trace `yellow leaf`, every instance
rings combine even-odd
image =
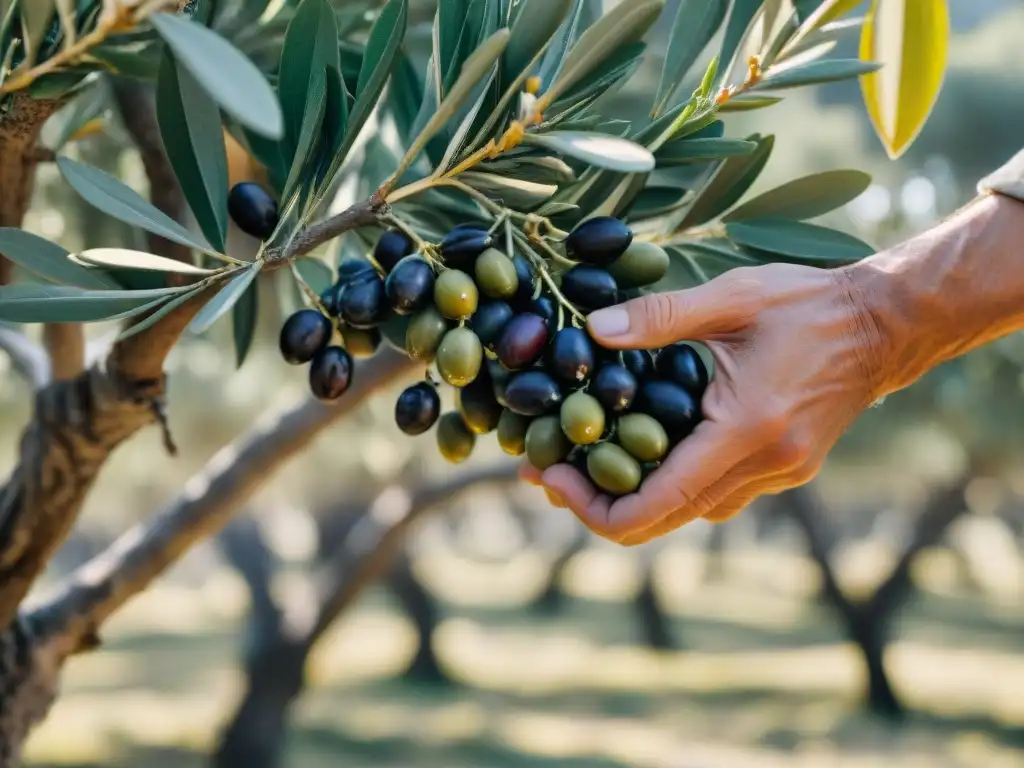
[[[861,77],[861,87],[869,117],[890,158],[895,159],[908,149],[919,134],[934,106],[941,88],[946,67],[950,25],[946,0],[873,0],[861,32],[860,59],[882,61],[882,69]]]
[[[862,0],[825,0],[813,13],[809,15],[783,49],[783,53],[787,53],[797,48],[810,33],[852,11],[861,4]]]

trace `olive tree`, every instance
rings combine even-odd
[[[561,322],[582,324],[584,314],[558,291],[560,276],[570,265],[563,242],[574,226],[598,216],[619,217],[641,242],[655,243],[671,257],[666,275],[654,285],[623,291],[622,296],[689,286],[732,268],[782,260],[831,267],[867,256],[872,248],[856,238],[807,221],[846,203],[869,184],[859,170],[841,170],[805,177],[752,198],[746,194],[772,156],[772,135],[725,136],[729,114],[774,106],[790,88],[860,77],[875,126],[893,156],[903,150],[924,120],[940,81],[947,24],[943,2],[873,2],[867,20],[847,16],[859,3],[840,0],[683,0],[675,18],[649,117],[636,121],[605,113],[602,96],[626,84],[649,53],[643,37],[663,12],[664,0],[629,0],[614,5],[582,0],[442,0],[437,4],[427,62],[412,55],[406,34],[419,26],[407,0],[266,2],[259,0],[0,0],[0,321],[6,321],[0,341],[36,385],[33,415],[20,441],[17,463],[0,492],[0,765],[16,765],[27,733],[50,710],[66,660],[97,645],[105,621],[196,543],[221,528],[266,475],[381,385],[425,367],[405,357],[401,317],[381,328],[392,345],[357,366],[350,388],[330,404],[311,399],[228,446],[187,490],[32,607],[23,600],[73,527],[94,481],[115,449],[145,427],[160,426],[168,451],[176,451],[165,409],[164,359],[182,336],[230,321],[239,366],[252,346],[256,276],[275,274],[290,282],[298,304],[320,309],[340,254],[367,253],[386,229],[401,229],[439,272],[446,268],[437,243],[456,224],[470,222],[502,234],[505,246],[528,260],[530,281],[559,300]],[[148,253],[114,244],[75,253],[22,229],[38,164],[52,160],[67,185],[100,213],[150,233]],[[150,86],[155,92],[155,125],[128,107],[126,125],[143,152],[152,187],[148,202],[113,176],[63,154],[63,143],[89,120],[89,94],[113,78],[113,97],[128,105]],[[225,156],[226,133],[262,165],[280,217],[254,256],[226,253],[229,192]],[[875,42],[877,27],[885,22],[919,31],[903,37],[925,53],[919,77],[903,57],[895,79],[880,79]],[[81,323],[124,321],[109,350],[90,355]],[[399,136],[398,154],[378,140],[354,150],[371,118]],[[860,29],[863,57],[828,58],[836,38]],[[330,208],[342,180],[356,176],[362,197],[338,213]],[[70,126],[55,145],[40,146],[41,129],[58,112]],[[45,350],[38,349],[15,325],[42,323]]]

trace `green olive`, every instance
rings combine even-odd
[[[368,330],[345,327],[342,332],[345,349],[355,358],[368,358],[374,355],[380,345],[382,337],[380,332],[377,328]]]
[[[560,408],[560,422],[566,436],[576,445],[589,445],[599,440],[605,428],[605,411],[600,402],[594,397],[584,392],[576,392],[567,397]]]
[[[430,306],[413,316],[406,330],[405,347],[407,354],[414,360],[422,362],[430,362],[434,358],[442,340],[448,331],[448,323],[435,307]]]
[[[621,288],[641,287],[651,285],[661,280],[667,274],[670,262],[667,252],[657,244],[640,241],[633,241],[623,254],[607,268]]]
[[[459,270],[448,269],[441,272],[434,283],[434,302],[441,314],[448,319],[461,320],[469,317],[477,310],[479,299],[479,294],[477,286],[471,276]]]
[[[480,370],[483,360],[483,348],[476,334],[467,328],[461,327],[450,330],[443,338],[437,350],[436,360],[438,371],[444,381],[452,386],[463,387],[475,380]]]
[[[522,455],[526,449],[525,443],[527,432],[532,420],[528,417],[517,414],[505,408],[500,417],[497,429],[497,437],[499,445],[505,453],[514,456]]]
[[[606,442],[595,446],[590,450],[587,459],[587,472],[591,480],[600,488],[608,493],[618,496],[631,493],[639,487],[642,477],[641,467],[637,461],[618,445]]]
[[[558,416],[551,415],[538,418],[533,421],[527,430],[525,438],[525,451],[528,459],[532,466],[539,470],[544,470],[565,460],[572,447],[562,430]]]
[[[643,413],[632,413],[619,418],[617,425],[616,439],[619,444],[638,460],[642,462],[654,462],[660,460],[668,450],[669,442],[668,436],[663,426],[651,416]]]
[[[517,290],[520,283],[514,263],[510,258],[495,248],[488,248],[476,259],[474,270],[477,284],[482,292],[488,297],[501,299],[513,297]]]
[[[476,436],[467,428],[459,412],[448,412],[441,416],[438,422],[436,432],[437,445],[442,456],[449,462],[455,464],[465,461],[471,454],[475,446]]]

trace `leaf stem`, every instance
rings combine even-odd
[[[523,250],[525,255],[557,301],[559,305],[569,312],[581,322],[585,322],[585,317],[562,293],[554,281],[542,257],[534,251],[527,237],[519,231],[513,230],[513,236]]]

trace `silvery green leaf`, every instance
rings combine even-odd
[[[90,268],[75,263],[69,259],[69,253],[59,245],[29,232],[16,228],[0,228],[0,254],[19,266],[40,277],[59,284],[94,289],[115,289],[118,285],[100,270]]]
[[[495,202],[517,210],[525,211],[536,207],[546,201],[558,190],[557,186],[541,184],[481,172],[471,171],[462,173],[458,177],[462,182],[485,194]]]
[[[673,25],[652,113],[655,118],[662,113],[698,57],[717,32],[725,18],[730,0],[682,0]]]
[[[260,265],[255,263],[253,265],[240,269],[199,312],[190,324],[189,328],[193,333],[200,334],[210,327],[222,316],[232,308],[250,286],[260,271]]]
[[[828,228],[797,221],[777,219],[757,219],[739,222],[731,222],[726,225],[726,234],[734,243],[793,260],[815,264],[844,264],[853,262],[871,255],[876,251],[873,247],[850,235]]]
[[[21,283],[0,287],[0,320],[25,323],[48,322],[58,323],[69,322],[91,322],[124,318],[166,301],[189,288],[168,288],[135,291],[123,290],[93,290],[42,283]]]
[[[621,172],[643,172],[653,170],[655,166],[655,158],[647,149],[633,142],[621,138],[594,133],[563,131],[554,131],[542,134],[526,133],[523,142],[543,147],[559,154],[577,159],[594,166]]]

